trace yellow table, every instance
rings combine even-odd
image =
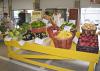
[[[48,46],[48,47],[33,43],[28,43],[27,41],[24,45],[20,46],[22,45],[19,45],[18,41],[14,40],[10,40],[12,41],[5,41],[6,46],[7,44],[8,50],[8,55],[10,58],[17,59],[17,60],[25,62],[31,64],[47,68],[57,71],[75,71],[73,70],[67,69],[59,67],[52,65],[51,65],[44,63],[39,62],[31,60],[29,59],[55,59],[60,60],[69,59],[78,60],[85,61],[90,63],[89,66],[88,71],[94,71],[94,67],[96,63],[98,63],[99,58],[99,54],[96,54],[83,52],[72,50],[63,49],[52,47],[54,46]],[[35,53],[34,55],[32,54],[18,54],[18,52],[22,51],[25,50],[33,52],[39,52],[44,54],[37,55]],[[11,49],[15,47],[17,48],[21,48],[18,50],[14,51]],[[76,45],[74,42],[72,45],[73,48],[71,49],[75,49]]]

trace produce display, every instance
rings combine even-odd
[[[17,29],[22,33],[28,32],[27,31],[28,29],[29,31],[31,27],[29,23],[24,23],[20,26],[21,27]]]
[[[24,34],[23,33],[23,38],[22,39],[26,41],[30,40],[35,39],[35,35],[29,30]]]
[[[96,35],[86,36],[88,35],[82,34],[81,35],[78,41],[77,48],[78,51],[81,51],[94,53],[98,53],[99,48],[98,45],[98,36]]]
[[[20,31],[17,29],[12,29],[14,30],[10,30],[8,34],[8,36],[13,38],[14,39],[22,39],[22,35]]]
[[[79,39],[78,42],[76,50],[79,51],[87,52],[94,53],[98,53],[99,49],[98,42],[98,35],[96,35],[96,29],[97,29],[95,25],[95,24],[90,23],[87,23],[83,24],[81,28],[82,28],[82,34],[81,34]]]
[[[56,37],[56,38],[60,39],[64,39],[71,38],[72,37],[72,33],[64,30],[62,31],[60,31]]]
[[[80,36],[79,42],[81,46],[86,46],[97,47],[98,45],[98,40],[97,42],[98,37],[96,35],[94,36],[90,35],[92,36],[87,36],[83,34]]]
[[[82,29],[87,30],[96,30],[96,28],[95,24],[89,23],[85,23],[82,27]]]
[[[73,36],[73,39],[75,35],[77,30],[76,29],[76,25],[72,23],[68,22],[64,22],[61,26],[61,28],[60,26],[61,30],[64,30],[62,29],[72,32]],[[67,29],[65,29],[65,28],[66,28]]]
[[[31,29],[32,27],[31,31],[34,33],[37,33],[46,32],[46,24],[44,22],[40,21],[35,21],[31,23]]]
[[[31,27],[34,28],[39,28],[47,25],[43,22],[41,21],[35,21],[31,23]]]
[[[8,36],[12,37],[14,39],[22,40],[23,39],[27,40],[30,39],[29,35],[31,34],[27,32],[30,32],[27,30],[30,30],[30,26],[29,23],[24,23],[18,28],[16,28],[12,30],[9,30]],[[26,37],[26,35],[27,35],[27,36]]]
[[[41,39],[44,38],[48,37],[47,36],[46,32],[43,32],[39,33],[35,33],[35,36]]]
[[[96,29],[97,29],[95,24],[90,23],[86,23],[84,24],[83,24],[81,28],[82,28],[82,33],[86,34],[87,35],[95,35],[96,33]]]
[[[76,25],[72,24],[74,23],[67,22],[65,22],[59,27],[63,30],[65,26],[68,26],[72,28],[70,29],[76,28]]]

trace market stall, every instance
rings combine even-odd
[[[96,29],[97,29],[95,25],[91,23],[85,23],[82,27],[82,31],[81,33],[76,31],[76,25],[72,23],[64,21],[60,27],[56,26],[51,18],[50,17],[50,22],[53,23],[53,26],[49,25],[48,27],[43,21],[39,20],[36,21],[36,20],[29,24],[27,23],[22,24],[19,28],[16,28],[12,30],[9,30],[6,37],[4,39],[5,45],[7,46],[8,50],[8,54],[9,58],[14,59],[31,64],[43,67],[57,71],[75,71],[73,70],[64,68],[40,62],[32,60],[33,59],[44,59],[61,60],[69,59],[72,60],[79,60],[89,62],[89,66],[88,71],[94,71],[95,68],[93,67],[98,63],[99,57],[99,42],[98,35],[96,33]],[[34,54],[35,51],[38,54]],[[47,18],[49,18],[48,16]]]

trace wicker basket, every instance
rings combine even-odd
[[[96,34],[96,30],[98,29],[92,30],[86,30],[82,28],[82,33],[88,35],[95,35]]]
[[[56,48],[60,48],[69,49],[71,48],[72,41],[74,36],[72,32],[72,36],[73,35],[71,38],[63,39],[56,38],[56,37],[60,30],[60,28],[56,26],[54,27],[55,26],[51,26],[47,28],[47,29],[50,39],[51,37],[53,41]]]
[[[58,33],[60,29],[59,27],[55,26],[49,26],[47,29],[48,34],[50,38],[54,38]]]
[[[41,27],[39,28],[32,28],[31,32],[32,30],[32,33],[37,33],[46,32],[46,27]]]
[[[65,39],[63,39],[53,38],[53,41],[56,48],[60,48],[69,49],[71,48],[72,42],[73,37]]]

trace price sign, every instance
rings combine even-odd
[[[32,14],[32,21],[39,19],[43,18],[42,17],[42,11],[33,11]]]

